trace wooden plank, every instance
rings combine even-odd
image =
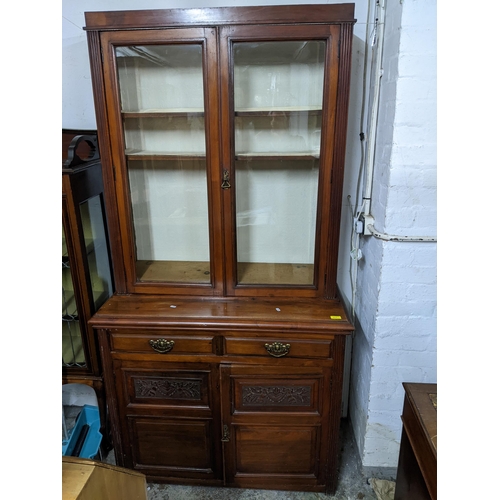
[[[288,285],[313,285],[314,264],[286,263],[260,263],[238,262],[238,284],[247,284]],[[178,261],[137,261],[137,272],[138,280],[144,282],[170,282],[193,283],[205,283],[210,282],[210,262]]]
[[[147,500],[145,476],[138,472],[90,460],[63,456],[62,461],[62,500]]]
[[[206,157],[204,153],[188,153],[160,152],[134,151],[126,150],[125,152],[128,161],[176,161],[199,160],[204,160]]]
[[[62,481],[62,500],[77,500],[81,492],[93,473],[94,469],[83,464],[64,463],[63,460]]]
[[[238,284],[249,284],[286,285],[313,285],[314,275],[314,264],[282,263],[260,263],[238,262]]]
[[[209,283],[211,279],[210,276],[210,262],[196,261],[137,261],[136,269],[138,281],[145,282],[163,282],[186,283]]]
[[[253,160],[281,160],[281,159],[289,161],[290,160],[314,160],[319,158],[319,151],[312,151],[308,152],[298,152],[294,153],[276,152],[241,152],[236,154],[235,159],[240,161]]]
[[[251,108],[240,108],[235,110],[235,116],[240,117],[263,116],[269,116],[273,117],[280,116],[289,116],[295,114],[303,114],[311,116],[319,116],[322,114],[322,110],[321,106],[314,107],[304,106],[296,106],[294,107],[283,107]]]
[[[196,117],[204,115],[204,108],[171,108],[169,109],[151,109],[128,111],[122,111],[122,118],[157,118],[180,117]]]

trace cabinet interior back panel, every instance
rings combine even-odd
[[[234,74],[235,86],[234,90],[235,108],[258,107],[318,106],[322,104],[325,53],[323,41],[282,41],[281,42],[235,43],[234,48]]]
[[[312,264],[314,260],[318,182],[318,162],[314,160],[304,161],[291,160],[273,161],[253,161],[238,161],[235,182],[236,186],[237,248],[239,262],[299,263],[304,264]]]
[[[116,49],[122,111],[132,111],[150,109],[188,108],[204,108],[204,97],[202,63],[202,47],[198,44],[183,44],[181,45],[157,45],[122,47]]]
[[[204,161],[178,160],[180,161],[137,161],[129,162],[130,189],[134,222],[137,260],[204,261],[209,261],[209,241],[207,179]]]

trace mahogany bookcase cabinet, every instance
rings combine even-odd
[[[89,321],[99,334],[117,464],[144,472],[150,481],[206,485],[335,492],[345,338],[353,329],[337,293],[336,279],[348,103],[354,4],[93,12],[85,13],[117,291]]]

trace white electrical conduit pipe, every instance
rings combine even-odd
[[[367,228],[373,236],[379,239],[386,241],[395,241],[404,242],[402,241],[411,242],[436,242],[438,238],[429,236],[402,236],[392,235],[384,233],[381,233],[376,230],[372,224],[367,224]]]
[[[367,153],[367,167],[365,183],[365,191],[363,199],[363,212],[365,216],[369,216],[371,208],[371,198],[373,183],[374,158],[379,105],[381,79],[383,74],[382,63],[382,54],[385,26],[385,0],[377,0],[377,6],[376,23],[373,44],[376,44],[375,53],[375,79],[373,93],[373,99],[368,130]]]
[[[369,134],[367,144],[367,166],[365,183],[365,193],[363,199],[363,211],[366,227],[371,234],[377,238],[386,241],[429,242],[436,242],[438,238],[429,236],[404,236],[392,235],[378,232],[371,223],[367,223],[366,221],[373,221],[373,217],[370,213],[371,209],[371,199],[373,184],[374,161],[376,132],[377,128],[381,79],[383,74],[382,61],[382,57],[385,26],[385,17],[386,13],[385,0],[377,0],[377,7],[376,24],[373,44],[376,44],[375,65],[375,77],[372,106],[369,127]]]
[[[362,91],[362,96],[359,131],[361,155],[359,168],[356,187],[356,199],[354,207],[351,203],[351,195],[347,196],[350,211],[354,221],[358,221],[363,206],[360,207],[360,211],[356,212],[358,205],[358,200],[363,170],[366,161],[365,156],[365,146],[364,142],[365,112],[367,96],[367,91],[366,87],[367,83],[369,43],[370,37],[370,24],[372,13],[372,4],[373,0],[368,0],[366,25],[365,30],[365,50],[363,64]],[[359,247],[360,234],[355,230],[356,225],[355,222],[351,228],[351,244],[349,272],[351,288],[351,320],[355,323],[355,310],[357,285],[358,258],[361,258]]]

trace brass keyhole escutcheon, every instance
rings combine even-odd
[[[230,438],[229,429],[227,425],[224,425],[223,428],[223,435],[221,441],[222,442],[229,442]]]
[[[168,352],[171,351],[175,343],[173,340],[168,340],[161,338],[163,339],[154,340],[150,340],[149,343],[152,348],[156,351],[163,354]]]
[[[229,189],[231,186],[229,180],[230,180],[229,175],[229,171],[226,169],[224,169],[223,172],[223,181],[221,185],[222,189]]]
[[[285,344],[278,342],[271,343],[273,344],[266,343],[265,346],[266,349],[269,354],[274,357],[282,357],[288,354],[291,346],[290,344]]]

